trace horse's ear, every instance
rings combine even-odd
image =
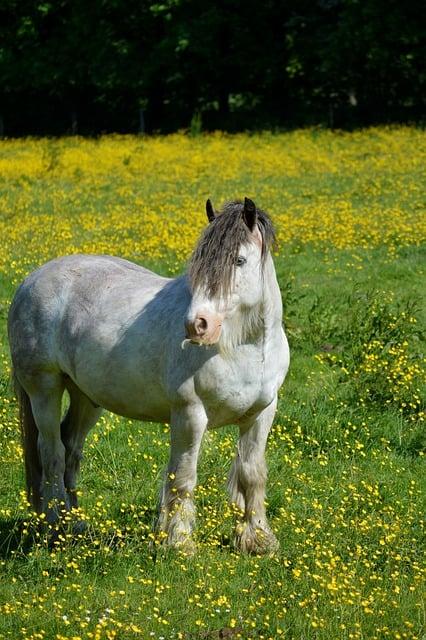
[[[216,215],[214,208],[210,199],[207,199],[206,204],[206,209],[207,215],[209,222],[211,222],[215,219]]]
[[[244,206],[242,215],[244,220],[250,231],[253,231],[257,222],[257,215],[255,203],[250,199],[246,197],[244,200]]]

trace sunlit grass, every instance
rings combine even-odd
[[[0,463],[0,639],[211,638],[420,639],[424,631],[424,451],[424,254],[425,133],[415,128],[380,128],[349,134],[310,130],[284,134],[153,138],[109,136],[95,141],[75,138],[9,141],[0,142]],[[235,426],[208,433],[201,454],[197,495],[199,553],[193,558],[162,550],[151,533],[159,486],[168,454],[168,426],[132,422],[106,413],[87,440],[80,485],[82,512],[90,527],[78,537],[64,531],[53,549],[26,505],[16,405],[10,385],[5,320],[13,290],[28,272],[54,256],[78,252],[108,253],[122,256],[170,275],[181,272],[205,222],[204,203],[208,196],[216,203],[248,195],[270,212],[278,228],[277,272],[283,295],[292,362],[268,445],[268,513],[282,549],[274,558],[239,557],[230,548],[234,514],[226,499],[225,484],[236,441]]]

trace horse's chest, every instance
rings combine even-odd
[[[194,380],[194,391],[202,401],[209,419],[209,427],[219,426],[236,421],[249,414],[255,413],[268,405],[272,400],[276,392],[275,376],[271,375],[262,352],[252,351],[248,353],[243,353],[231,363],[224,360],[208,363],[197,375]]]

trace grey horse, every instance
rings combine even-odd
[[[168,545],[192,551],[195,510],[193,501],[198,455],[204,431],[230,423],[239,425],[240,438],[229,478],[230,497],[242,514],[236,526],[234,545],[245,552],[264,553],[274,551],[279,545],[268,523],[265,511],[266,464],[264,455],[267,438],[276,411],[277,394],[289,366],[289,349],[282,325],[282,303],[270,249],[275,237],[269,216],[247,199],[226,203],[219,214],[207,200],[208,225],[197,244],[186,274],[174,279],[165,278],[125,260],[103,255],[73,255],[52,260],[28,276],[18,289],[11,306],[8,327],[14,377],[21,415],[28,496],[35,511],[45,513],[48,524],[58,523],[63,513],[77,506],[76,482],[85,438],[104,408],[127,418],[170,423],[171,437],[170,460],[161,493],[157,527]],[[64,419],[61,415],[61,399],[66,388],[71,401]]]

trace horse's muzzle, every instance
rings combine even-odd
[[[220,315],[209,312],[201,312],[196,314],[195,319],[187,319],[185,322],[186,336],[191,342],[202,345],[212,345],[217,343],[220,337],[223,319]]]

